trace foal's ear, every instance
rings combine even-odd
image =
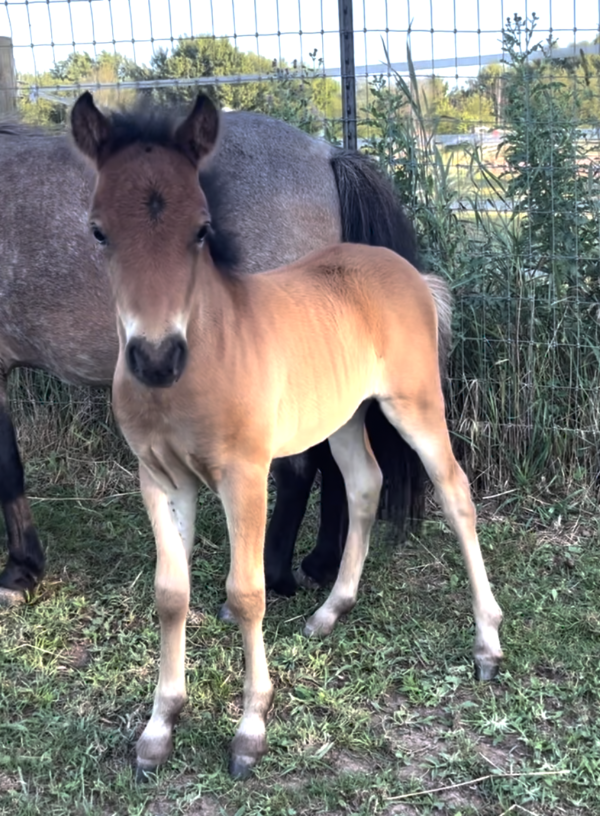
[[[96,107],[91,93],[87,90],[78,98],[71,111],[71,127],[74,140],[80,151],[98,165],[100,153],[108,141],[110,134],[110,124],[107,118]]]
[[[195,165],[199,165],[205,157],[211,153],[216,144],[219,131],[219,113],[215,105],[209,97],[199,92],[192,110],[186,119],[176,129],[174,137],[176,144]]]

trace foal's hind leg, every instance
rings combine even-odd
[[[466,476],[454,457],[445,420],[443,399],[440,390],[439,394],[425,395],[419,400],[386,399],[380,402],[386,416],[419,455],[434,485],[444,513],[459,539],[471,587],[476,633],[474,648],[475,671],[477,679],[484,680],[492,679],[497,673],[502,654],[498,632],[502,617],[502,612],[493,595],[486,572],[476,532],[476,513],[470,494],[469,484]]]
[[[342,473],[345,482],[348,504],[349,526],[347,539],[337,579],[327,600],[308,620],[305,629],[305,634],[328,634],[333,628],[339,617],[350,610],[356,603],[358,587],[369,545],[370,532],[376,516],[382,482],[382,474],[368,442],[364,425],[367,404],[363,404],[348,423],[329,438],[332,453]]]
[[[189,562],[194,539],[194,525],[196,510],[197,485],[191,483],[166,494],[140,462],[140,483],[142,495],[154,530],[157,552],[157,561],[155,579],[155,594],[161,632],[159,679],[155,694],[152,715],[136,746],[138,778],[142,778],[145,772],[152,771],[167,759],[172,749],[172,733],[175,721],[187,698],[184,673],[185,653],[185,623],[189,605],[190,589]]]
[[[0,576],[0,606],[4,603],[13,603],[23,599],[23,592],[33,590],[43,576],[45,559],[32,518],[29,503],[25,493],[23,465],[18,450],[14,427],[7,408],[6,377],[0,371],[0,501],[3,510],[8,540],[8,561]]]

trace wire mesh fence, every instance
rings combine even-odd
[[[600,2],[551,0],[457,0],[349,2],[345,0],[190,2],[163,0],[4,0],[0,7],[0,108],[40,124],[64,125],[69,104],[82,88],[94,88],[101,102],[111,105],[142,92],[166,103],[190,99],[198,87],[209,87],[224,108],[256,110],[284,118],[316,135],[370,152],[392,177],[419,233],[424,264],[450,279],[456,296],[455,345],[450,368],[449,411],[458,448],[482,490],[502,492],[523,486],[594,487],[600,431],[597,402],[600,305],[600,218]]]

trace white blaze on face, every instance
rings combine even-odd
[[[182,313],[180,313],[173,318],[172,323],[172,333],[179,333],[183,339],[187,341],[187,327],[189,316]]]
[[[139,328],[139,323],[135,317],[121,314],[119,315],[124,331],[126,344],[133,338],[140,334]]]
[[[145,337],[149,342],[158,344],[165,338],[171,335],[180,335],[183,340],[187,342],[187,331],[188,315],[181,313],[174,316],[164,328],[161,336],[155,336],[155,330],[149,332],[144,329],[142,322],[134,316],[120,312],[119,316],[125,335],[125,345],[134,337]]]

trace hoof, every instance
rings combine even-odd
[[[298,587],[295,577],[290,571],[289,575],[280,576],[274,579],[266,576],[266,589],[274,592],[278,595],[286,597],[291,597],[295,595]]]
[[[237,624],[236,618],[231,611],[226,603],[221,606],[221,607],[217,615],[218,619],[225,623],[232,624]]]
[[[333,564],[329,560],[325,562],[321,559],[315,557],[315,551],[302,560],[299,570],[305,576],[305,580],[309,582],[304,586],[313,587],[324,587],[332,585],[336,580],[338,576],[340,561],[339,559]]]
[[[255,733],[236,733],[230,747],[229,773],[235,779],[242,780],[248,778],[257,762],[268,752],[268,746],[264,729],[264,720],[249,726],[256,729]],[[272,697],[272,691],[265,694],[265,709],[269,708]],[[243,719],[240,728],[244,727]]]
[[[26,599],[25,594],[19,590],[0,587],[0,607],[6,607],[4,608],[13,607],[25,603]]]
[[[251,774],[257,760],[247,756],[231,756],[229,762],[229,773],[233,779],[239,780],[241,781],[247,779]]]
[[[156,774],[157,766],[142,764],[138,761],[135,770],[135,780],[136,784],[146,784],[153,781],[154,775]]]
[[[316,613],[308,619],[303,630],[303,634],[307,637],[324,637],[330,634],[333,630],[335,626],[336,620],[328,620],[317,617],[317,613]]]
[[[489,659],[482,659],[474,662],[474,672],[475,680],[481,682],[486,682],[494,680],[498,676],[500,667],[498,662],[495,662],[488,658]]]
[[[321,585],[304,571],[301,566],[294,570],[293,576],[298,586],[306,589],[313,590],[319,589]]]

